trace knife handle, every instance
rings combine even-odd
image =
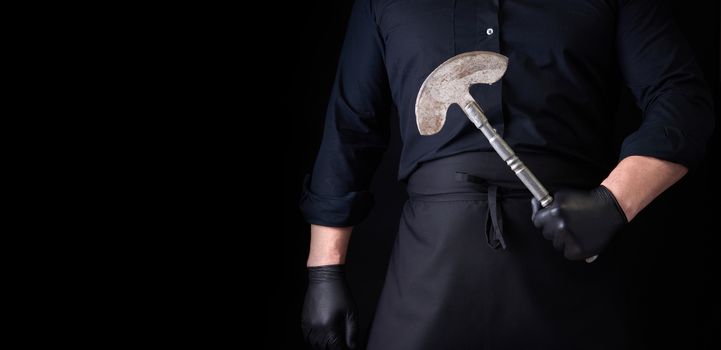
[[[552,196],[531,171],[520,159],[512,149],[491,125],[478,104],[474,101],[470,101],[463,108],[465,112],[473,124],[482,132],[499,156],[503,159],[525,186],[540,203],[544,208],[551,204],[553,200]],[[597,255],[584,259],[588,263],[593,262],[599,256]]]

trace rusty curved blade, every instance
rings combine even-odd
[[[447,109],[454,103],[462,105],[473,100],[468,90],[471,85],[480,83],[491,84],[499,80],[506,72],[508,58],[497,53],[485,51],[473,51],[454,56],[440,65],[426,78],[420,89],[416,100],[415,109],[417,125],[421,135],[432,135],[440,131],[445,122]]]

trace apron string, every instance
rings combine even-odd
[[[496,249],[500,247],[504,250],[508,249],[504,238],[503,231],[503,215],[499,205],[498,204],[498,186],[494,185],[488,185],[488,212],[486,232],[486,236],[488,244],[491,248]]]

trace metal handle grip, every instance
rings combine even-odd
[[[512,149],[490,124],[481,109],[475,101],[470,101],[463,108],[468,117],[475,126],[480,129],[491,145],[501,158],[503,159],[525,186],[540,203],[542,207],[546,207],[552,203],[553,199],[547,190],[535,176],[532,172],[519,158]],[[586,259],[587,264],[593,262],[598,256],[596,255]]]

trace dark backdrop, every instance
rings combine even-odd
[[[652,336],[655,345],[675,345],[687,348],[721,348],[721,314],[718,301],[721,289],[711,286],[721,274],[713,258],[718,256],[721,226],[716,218],[721,207],[718,203],[720,186],[711,181],[721,179],[720,173],[708,165],[718,159],[719,126],[710,144],[706,162],[656,201],[631,224],[664,227],[667,234],[651,232],[621,241],[628,250],[640,248],[642,240],[650,248],[637,253],[637,258],[628,267],[628,278],[641,288],[629,292],[629,303],[642,303],[647,311],[647,321],[636,325]],[[275,241],[272,255],[277,264],[266,304],[267,337],[272,348],[280,348],[278,342],[283,343],[285,349],[305,349],[300,330],[300,313],[305,287],[305,264],[309,241],[309,231],[297,208],[303,175],[310,172],[320,143],[326,105],[334,75],[352,0],[333,0],[280,6],[278,16],[273,19],[284,29],[273,39],[273,45],[290,55],[284,63],[290,76],[283,76],[284,107],[293,111],[295,118],[284,119],[288,152],[284,155],[282,212],[283,224],[282,239]],[[392,131],[391,144],[373,182],[372,188],[377,204],[370,216],[354,230],[347,262],[349,283],[360,310],[361,338],[365,339],[381,288],[402,204],[405,199],[403,186],[396,181],[397,163],[400,148],[396,116],[391,121]],[[720,7],[718,0],[672,0],[677,21],[694,48],[714,93],[716,105],[721,107],[719,60]],[[629,109],[629,98],[622,99],[619,115],[628,122],[625,127],[631,127],[638,121],[638,112]],[[663,222],[645,223],[652,212],[668,219]]]

